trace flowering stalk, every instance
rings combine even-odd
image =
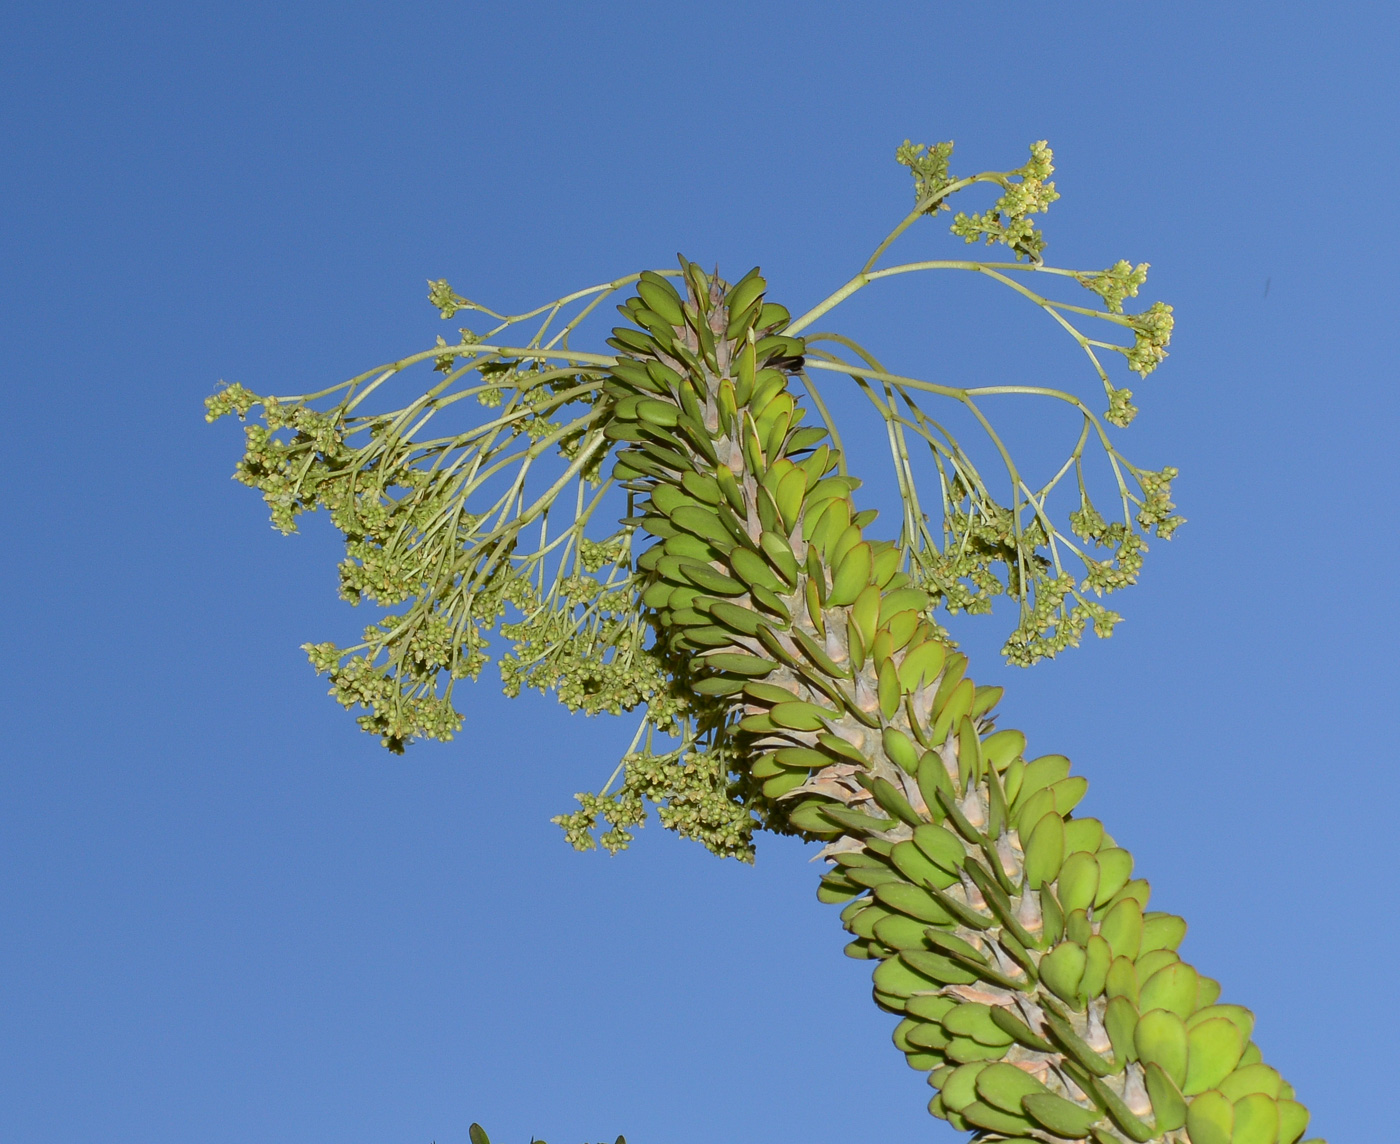
[[[1005,654],[1023,665],[1076,643],[1088,623],[1105,636],[1116,618],[1095,597],[1134,582],[1148,533],[1171,534],[1170,469],[1141,470],[1119,452],[1109,428],[1124,428],[1137,412],[1102,364],[1115,351],[1144,376],[1166,355],[1171,308],[1123,313],[1145,279],[1146,266],[1077,273],[1044,265],[1044,240],[1031,218],[1055,200],[1048,147],[1038,143],[1023,169],[952,179],[949,146],[905,147],[897,157],[915,175],[916,205],[854,278],[799,318],[769,300],[757,269],[731,285],[688,262],[581,291],[523,316],[498,315],[434,282],[430,299],[446,318],[467,310],[499,323],[308,397],[260,398],[235,384],[210,399],[210,417],[263,407],[237,476],[262,491],[282,529],[302,511],[325,506],[348,541],[340,582],[346,598],[408,608],[380,618],[356,647],[308,646],[336,696],[394,751],[418,737],[450,738],[463,722],[451,700],[455,682],[480,673],[494,628],[514,643],[500,662],[508,692],[535,685],[588,712],[647,709],[636,739],[610,783],[560,820],[574,845],[589,847],[600,816],[612,824],[601,843],[621,849],[653,800],[665,824],[725,855],[750,858],[755,826],[824,842],[821,900],[843,904],[849,955],[873,962],[875,1002],[902,1017],[893,1039],[936,1090],[930,1111],[986,1141],[1296,1144],[1309,1115],[1252,1041],[1253,1016],[1177,955],[1185,921],[1148,909],[1149,887],[1098,821],[1073,815],[1088,786],[1061,755],[1027,758],[1023,734],[994,726],[1000,688],[976,687],[934,611],[983,611],[1003,591],[1022,609]],[[1076,339],[1103,385],[1109,408],[1102,418],[1076,393],[1029,384],[958,388],[893,374],[850,338],[810,328],[853,294],[887,277],[943,269],[977,272],[1024,295]],[[852,378],[886,423],[902,501],[898,538],[867,539],[875,512],[857,507],[835,424],[814,378],[834,373]],[[1058,401],[1081,417],[1081,431],[1060,469],[1038,486],[1024,476],[982,404],[1005,393]],[[1002,190],[991,210],[955,216],[953,234],[1010,248],[1014,263],[950,260],[880,267],[880,258],[903,231],[976,183]],[[1010,503],[998,501],[967,450],[919,404],[930,397],[953,401],[982,429],[1010,479]],[[572,349],[570,340],[602,301],[635,286],[606,355]],[[418,361],[444,376],[403,409],[367,414],[367,401]],[[1105,456],[1120,509],[1110,522],[1091,501],[1084,463],[1091,445]],[[941,536],[928,527],[910,445],[926,445],[941,495]],[[1052,299],[1025,284],[1034,274],[1073,280],[1103,300],[1102,312]],[[469,397],[495,412],[486,422],[432,435]],[[617,490],[626,491],[627,515],[616,530],[596,535]],[[1065,532],[1049,500],[1063,484],[1078,495]],[[1086,317],[1132,335],[1131,345],[1088,336]],[[678,736],[679,748],[655,752],[654,732]]]

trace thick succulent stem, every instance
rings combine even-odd
[[[838,458],[819,430],[804,428],[786,376],[799,366],[804,344],[778,333],[787,313],[765,301],[757,272],[729,287],[688,264],[684,299],[661,276],[644,275],[627,311],[640,328],[614,331],[619,359],[605,388],[613,405],[607,435],[625,441],[615,473],[648,498],[642,526],[660,541],[640,557],[657,635],[691,688],[731,702],[749,781],[761,786],[774,824],[826,842],[821,900],[843,903],[849,955],[873,961],[875,1002],[901,1017],[894,1041],[937,1091],[929,1111],[987,1140],[1187,1142],[1194,1144],[1295,1144],[1307,1129],[1307,1112],[1251,1041],[1252,1014],[1218,1002],[1219,985],[1182,961],[1175,952],[1187,928],[1180,918],[1147,910],[1149,887],[1098,821],[1073,815],[1088,786],[1061,755],[1027,760],[1024,735],[992,726],[1000,688],[976,687],[928,617],[932,600],[901,571],[897,547],[863,537],[874,513],[857,511],[851,497],[859,482],[836,474]]]

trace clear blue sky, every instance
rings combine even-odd
[[[461,1143],[475,1118],[500,1141],[767,1142],[955,1139],[923,1111],[929,1092],[888,1042],[889,1029],[798,844],[764,840],[755,868],[720,861],[652,825],[625,856],[575,855],[547,820],[609,773],[632,724],[577,718],[537,695],[508,703],[489,679],[467,696],[469,728],[457,741],[390,758],[326,697],[297,645],[351,634],[363,619],[334,598],[335,539],[323,522],[290,541],[271,532],[257,496],[229,482],[238,432],[202,424],[201,400],[223,377],[265,392],[309,391],[426,344],[445,327],[423,300],[427,277],[508,308],[687,254],[738,273],[759,262],[794,310],[836,286],[910,199],[891,152],[903,138],[956,140],[958,171],[1016,165],[1033,139],[1052,141],[1063,199],[1047,221],[1052,259],[1075,266],[1151,261],[1151,293],[1177,306],[1173,358],[1138,390],[1133,456],[1178,467],[1186,528],[1153,553],[1116,636],[1024,673],[994,662],[1004,616],[964,630],[979,679],[1008,683],[1005,711],[1038,751],[1065,751],[1095,783],[1087,805],[1136,856],[1161,905],[1190,919],[1187,955],[1259,1014],[1258,1039],[1315,1111],[1315,1132],[1357,1144],[1393,1135],[1397,757],[1395,234],[1398,9],[1392,4],[520,3],[44,4],[11,0],[0,21],[0,372],[10,428],[1,452],[7,617],[0,786],[0,1139],[18,1144]],[[974,378],[1063,360],[1064,346],[1038,317],[962,283],[887,294],[852,317],[903,368]]]

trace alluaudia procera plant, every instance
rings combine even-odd
[[[993,725],[1001,688],[975,685],[936,611],[985,611],[998,592],[1015,597],[1021,613],[1005,654],[1023,665],[1076,643],[1088,622],[1105,635],[1116,618],[1096,598],[1136,579],[1147,535],[1171,533],[1170,470],[1141,470],[1120,454],[1110,432],[1132,420],[1131,392],[1113,385],[1103,362],[1116,352],[1144,376],[1166,355],[1170,307],[1123,313],[1147,276],[1145,265],[1077,273],[1047,266],[1033,216],[1054,201],[1049,148],[1038,143],[1024,168],[953,179],[949,144],[898,152],[915,177],[916,205],[855,278],[799,319],[770,300],[757,269],[729,284],[690,261],[583,291],[521,316],[497,315],[434,282],[430,297],[445,317],[472,310],[499,323],[305,398],[265,398],[230,384],[209,401],[210,417],[262,407],[237,477],[263,491],[278,526],[290,531],[300,511],[325,506],[348,542],[341,587],[348,599],[408,608],[379,618],[356,647],[308,646],[336,696],[394,751],[416,737],[449,738],[463,723],[451,700],[454,682],[479,675],[494,626],[514,645],[500,662],[508,692],[530,683],[587,712],[646,709],[637,737],[611,782],[559,820],[576,847],[589,847],[600,816],[608,849],[622,849],[651,799],[665,824],[725,855],[749,858],[756,826],[821,841],[829,864],[817,896],[843,906],[848,955],[872,963],[875,1003],[899,1017],[893,1041],[935,1090],[929,1111],[984,1141],[1296,1144],[1309,1115],[1252,1040],[1253,1016],[1177,954],[1187,923],[1149,908],[1149,885],[1098,820],[1074,814],[1088,787],[1063,755],[1029,756],[1023,733]],[[883,277],[945,269],[971,271],[1009,286],[1046,312],[1082,346],[1108,397],[1103,418],[1074,393],[1023,384],[964,390],[892,374],[848,337],[804,332],[846,298]],[[836,426],[813,378],[823,373],[850,377],[886,421],[902,498],[898,539],[866,538],[876,513],[858,504]],[[1064,463],[1043,486],[1028,484],[982,407],[987,397],[1013,394],[1068,404],[1083,426]],[[1001,189],[990,211],[955,215],[954,235],[1009,246],[1014,262],[943,260],[882,267],[879,261],[902,231],[975,183]],[[919,402],[951,401],[984,430],[1009,478],[1009,504],[997,501],[967,450]],[[635,287],[605,354],[574,350],[569,343],[604,299]],[[419,361],[444,376],[399,410],[362,413],[371,396]],[[920,504],[911,440],[925,445],[943,505],[937,538]],[[1073,280],[1099,297],[1102,310],[1052,300],[1026,285],[1038,276]],[[1111,524],[1093,504],[1085,453],[1100,449],[1120,518]],[[1056,524],[1050,499],[1064,485],[1075,500],[1068,535]],[[1092,339],[1080,327],[1100,321],[1132,342]],[[483,423],[461,415],[471,397],[497,414]],[[589,536],[590,522],[616,517],[625,502],[620,528]],[[525,322],[536,331],[521,345],[504,334]]]

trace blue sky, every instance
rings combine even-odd
[[[1340,1142],[1384,1139],[1395,1014],[1396,687],[1395,364],[1396,7],[1382,4],[423,4],[52,5],[13,1],[0,16],[0,372],[10,428],[1,456],[9,642],[0,701],[7,727],[0,781],[0,1138],[25,1144],[285,1141],[461,1144],[476,1119],[499,1141],[835,1141],[957,1137],[923,1111],[929,1092],[888,1042],[889,1029],[798,844],[763,840],[755,868],[723,862],[651,825],[627,855],[574,854],[547,820],[609,774],[632,723],[571,717],[549,698],[504,699],[489,676],[467,696],[467,731],[390,758],[327,697],[297,645],[350,635],[363,620],[334,598],[335,538],[322,521],[287,540],[270,530],[257,497],[229,481],[238,433],[202,422],[201,401],[223,377],[264,392],[307,392],[427,344],[445,327],[423,300],[427,277],[511,309],[686,254],[738,274],[757,262],[795,312],[844,280],[910,200],[892,149],[905,138],[957,140],[957,171],[1019,165],[1031,140],[1052,142],[1062,198],[1046,222],[1053,262],[1095,268],[1122,258],[1153,263],[1148,293],[1177,307],[1173,358],[1136,390],[1142,414],[1126,439],[1143,464],[1176,464],[1186,528],[1153,550],[1118,634],[1024,673],[995,662],[1005,614],[960,629],[980,680],[1006,683],[1005,723],[1025,729],[1036,752],[1067,752],[1094,783],[1087,805],[1136,856],[1159,905],[1189,918],[1188,957],[1259,1014],[1257,1039],[1314,1110],[1314,1131]],[[1068,350],[1043,321],[969,281],[949,280],[860,300],[848,322],[904,370],[977,379],[1016,369],[1068,375]]]

